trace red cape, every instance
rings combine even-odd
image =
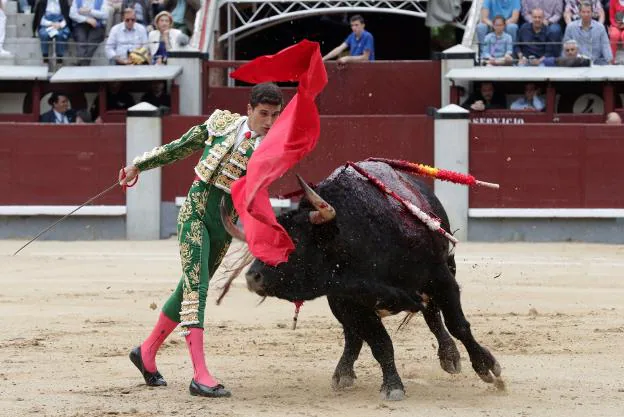
[[[277,221],[270,203],[268,189],[271,183],[283,175],[315,147],[320,133],[320,119],[314,100],[327,84],[327,76],[318,43],[305,40],[273,55],[259,57],[239,68],[231,74],[232,78],[251,83],[286,81],[299,81],[297,93],[288,104],[250,159],[246,175],[233,183],[231,189],[234,205],[243,223],[247,242],[250,250],[253,255],[267,264],[274,266],[287,260],[289,255],[294,249],[294,245],[288,234]]]

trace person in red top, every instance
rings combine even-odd
[[[618,44],[619,43],[624,41],[624,0],[610,0],[609,12],[611,24],[608,31],[612,52],[615,61]]]

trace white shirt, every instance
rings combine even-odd
[[[146,28],[142,25],[135,22],[131,31],[125,27],[125,22],[121,22],[111,28],[106,44],[106,55],[108,59],[112,59],[116,57],[127,59],[128,52],[146,45],[148,38]]]
[[[55,123],[58,124],[67,124],[70,122],[69,121],[65,114],[62,114],[58,112],[55,110],[53,110],[53,111],[55,118]]]
[[[246,119],[244,123],[242,123],[237,134],[237,138],[235,143],[235,147],[237,147],[241,144],[244,139],[247,132],[252,132],[252,138],[255,136],[256,140],[254,144],[254,151],[258,147],[262,140],[261,136],[257,135],[257,133],[252,131],[248,125],[248,120]]]

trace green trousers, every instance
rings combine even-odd
[[[204,314],[209,282],[225,255],[231,242],[231,237],[223,227],[220,217],[219,203],[224,196],[229,212],[233,212],[233,205],[230,195],[211,184],[207,184],[197,179],[192,185],[185,202],[181,208],[178,216],[177,227],[181,261],[183,274],[176,289],[164,305],[162,311],[170,319],[179,322],[184,329],[183,334],[187,334],[190,327],[204,328]]]

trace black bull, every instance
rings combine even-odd
[[[459,287],[455,278],[455,261],[446,238],[430,229],[405,210],[398,201],[388,196],[352,168],[342,167],[318,185],[315,192],[308,188],[298,208],[279,216],[278,220],[290,234],[297,247],[286,262],[272,268],[258,260],[254,261],[246,275],[249,289],[263,296],[272,296],[288,300],[307,300],[326,295],[332,312],[344,328],[345,346],[333,376],[333,387],[342,388],[352,385],[355,379],[354,364],[365,340],[383,371],[382,396],[388,399],[403,399],[404,387],[395,365],[393,344],[381,320],[382,316],[403,311],[415,312],[422,311],[427,325],[438,341],[438,353],[442,369],[450,373],[459,373],[460,357],[456,346],[443,324],[441,314],[450,333],[464,344],[474,369],[485,382],[498,383],[501,369],[494,356],[474,339],[461,307]],[[403,198],[439,218],[446,231],[451,231],[445,210],[428,186],[409,174],[397,171],[382,162],[359,162],[359,166],[380,180]],[[234,230],[229,219],[224,219],[230,231]]]

